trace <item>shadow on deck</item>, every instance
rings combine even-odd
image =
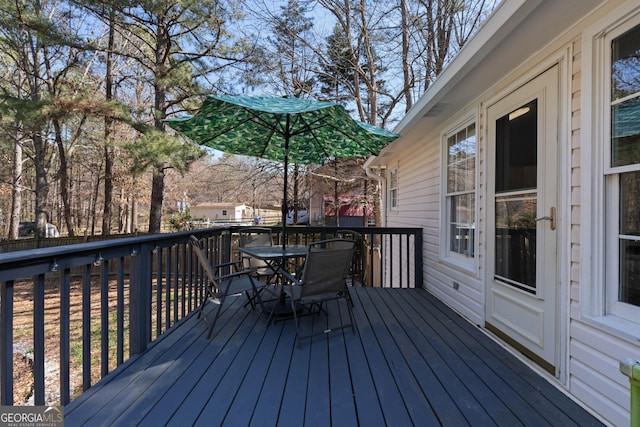
[[[69,425],[215,425],[308,426],[313,425],[380,426],[493,425],[572,426],[601,425],[597,420],[544,379],[426,291],[418,289],[353,288],[357,332],[346,329],[295,344],[295,326],[290,319],[265,328],[265,319],[243,306],[244,299],[237,298],[220,319],[214,339],[207,342],[205,325],[193,316],[184,319],[141,355],[134,357],[65,407],[65,422]],[[327,327],[327,317],[322,316],[303,318],[303,326],[322,330]],[[330,306],[329,323],[347,311],[335,303]]]

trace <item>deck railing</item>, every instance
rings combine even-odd
[[[356,247],[356,255],[355,264],[352,269],[359,277],[360,282],[365,286],[396,287],[407,288],[422,287],[422,228],[416,228],[348,227],[349,230],[357,232],[362,236]],[[287,226],[287,243],[308,245],[310,242],[334,237],[337,232],[346,228],[338,227]],[[278,241],[282,242],[282,227],[270,227]]]
[[[203,240],[210,259],[214,262],[225,263],[236,256],[234,234],[239,227],[219,227],[209,229],[125,238],[0,254],[0,405],[16,405],[14,382],[14,349],[21,348],[30,355],[33,368],[33,398],[30,403],[36,405],[65,404],[128,359],[144,351],[150,343],[198,307],[204,296],[202,274],[188,244],[191,233]],[[414,287],[422,284],[422,230],[416,229],[355,228],[362,236],[359,246],[359,256],[351,269],[355,279],[364,286]],[[288,242],[304,244],[333,236],[339,228],[311,227],[291,227],[287,229]],[[53,397],[47,394],[52,386],[44,383],[52,377],[57,390]],[[274,232],[281,239],[282,229],[274,226]]]

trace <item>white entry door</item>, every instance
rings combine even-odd
[[[487,286],[485,312],[486,326],[552,373],[556,375],[558,334],[557,317],[558,280],[557,275],[557,219],[558,115],[558,66],[554,66],[523,86],[489,106],[487,110],[488,155],[487,186]]]

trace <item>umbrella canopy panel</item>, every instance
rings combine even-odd
[[[199,144],[227,152],[278,161],[308,164],[321,164],[331,159],[375,155],[399,135],[353,120],[342,106],[337,104],[297,98],[265,97],[242,97],[209,95],[196,115],[165,120],[169,125]]]

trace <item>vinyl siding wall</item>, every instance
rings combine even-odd
[[[640,343],[624,337],[613,328],[604,327],[588,319],[584,312],[592,313],[596,288],[585,293],[583,278],[590,271],[582,264],[591,258],[582,251],[591,251],[591,245],[604,245],[593,239],[584,244],[585,230],[581,223],[584,219],[584,209],[592,209],[591,203],[605,203],[590,194],[591,170],[583,167],[586,158],[591,163],[592,140],[580,127],[588,121],[582,116],[583,86],[593,84],[583,74],[583,32],[616,7],[630,2],[616,1],[606,3],[520,67],[439,127],[395,152],[388,165],[399,169],[398,212],[387,212],[387,226],[424,227],[424,275],[426,288],[475,324],[484,325],[485,240],[486,168],[493,165],[487,165],[484,116],[484,102],[515,88],[536,69],[542,70],[555,58],[564,57],[560,66],[563,105],[559,111],[562,123],[559,127],[561,151],[566,158],[560,159],[559,184],[565,187],[559,190],[559,236],[558,240],[559,304],[558,328],[562,328],[560,375],[556,383],[611,424],[623,426],[629,424],[629,381],[619,370],[619,359],[626,357],[640,358]],[[443,149],[442,133],[474,114],[476,115],[478,170],[477,177],[476,258],[467,270],[442,259],[442,243],[444,198],[442,194]],[[454,289],[453,282],[459,283],[458,289]]]
[[[423,227],[424,284],[427,289],[474,323],[483,324],[484,295],[481,282],[476,271],[470,271],[451,265],[441,259],[441,206],[444,201],[441,194],[442,148],[441,130],[444,129],[436,129],[414,142],[410,146],[398,151],[395,156],[389,163],[389,168],[398,167],[399,192],[397,212],[387,212],[387,225],[391,227]],[[473,114],[475,110],[470,110],[448,122],[451,127],[458,121],[463,120]],[[477,270],[475,259],[469,269]],[[456,291],[453,286],[454,281],[460,285]]]
[[[585,39],[582,35],[573,42],[571,102],[571,194],[569,326],[568,365],[568,388],[570,393],[612,424],[618,426],[629,425],[630,410],[629,379],[619,371],[619,359],[630,357],[640,360],[640,342],[626,337],[621,331],[594,320],[604,313],[603,298],[596,295],[603,291],[602,278],[594,277],[592,263],[603,264],[602,258],[604,243],[598,235],[596,224],[603,220],[593,213],[602,211],[605,203],[602,192],[597,190],[603,180],[600,168],[592,166],[602,160],[598,158],[600,139],[591,132],[592,122],[599,120],[594,93],[598,73],[593,72],[601,58],[591,53],[593,46],[583,44]],[[629,9],[634,2],[615,1],[611,2],[589,16],[582,27],[588,38],[604,30],[603,23],[612,19],[614,15],[627,16],[619,9]],[[605,234],[616,230],[604,230]],[[636,19],[640,25],[640,15]],[[583,111],[585,105],[589,106]]]

